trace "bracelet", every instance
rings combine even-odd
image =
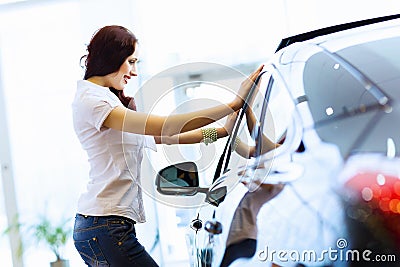
[[[218,137],[217,130],[216,128],[202,128],[201,131],[203,136],[203,140],[202,141],[207,145],[216,141]]]
[[[238,136],[237,138],[236,136],[233,146],[233,151],[237,151],[236,150],[238,146],[241,141]]]

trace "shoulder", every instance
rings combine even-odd
[[[112,97],[113,95],[108,88],[97,85],[85,80],[81,80],[77,82],[77,95],[81,95],[83,97]]]
[[[121,104],[119,99],[106,87],[104,87],[97,85],[85,80],[81,80],[77,82],[77,89],[74,101],[76,103],[83,103],[90,102],[88,103],[101,102],[107,102],[113,106],[117,106]]]

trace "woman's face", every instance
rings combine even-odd
[[[113,73],[109,74],[109,82],[111,83],[111,87],[112,87],[118,90],[123,90],[132,76],[137,76],[137,67],[136,65],[138,60],[138,56],[137,49],[135,49],[135,52],[131,55],[125,59],[125,60],[120,67],[118,71]]]

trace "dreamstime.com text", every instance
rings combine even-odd
[[[396,255],[390,254],[374,254],[373,251],[367,249],[363,250],[350,249],[346,249],[348,244],[346,239],[341,238],[336,241],[336,248],[328,247],[330,248],[318,252],[311,250],[305,250],[301,251],[293,250],[271,250],[266,246],[263,250],[259,250],[257,256],[260,261],[268,261],[275,262],[273,261],[288,262],[324,262],[328,261],[333,262],[339,261],[354,262],[358,262],[362,261],[367,262],[396,262]]]

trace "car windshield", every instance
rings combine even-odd
[[[304,88],[308,101],[308,105],[314,121],[314,127],[320,138],[324,141],[336,144],[344,157],[360,152],[376,152],[394,156],[399,154],[400,139],[398,122],[400,114],[399,104],[400,94],[399,86],[400,82],[400,36],[366,43],[353,46],[340,50],[333,54],[326,51],[319,52],[308,59],[305,65],[303,78]]]

